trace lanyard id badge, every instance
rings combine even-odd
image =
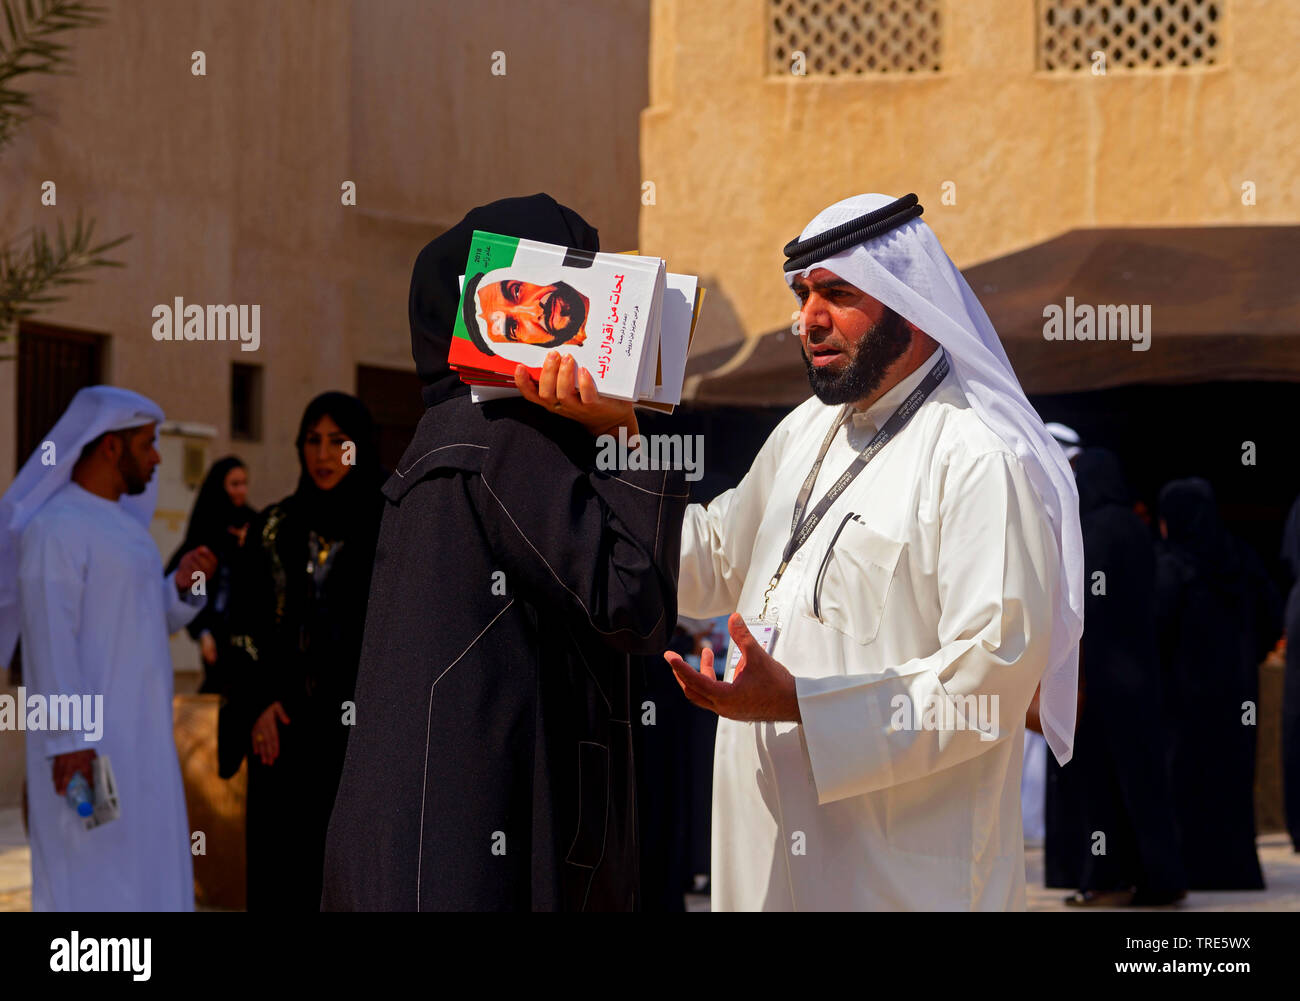
[[[793,512],[791,534],[782,554],[782,560],[764,592],[764,603],[759,619],[766,622],[768,604],[781,578],[798,551],[808,539],[834,502],[888,442],[899,434],[949,372],[950,365],[944,348],[939,348],[941,356],[924,378],[879,429],[870,441],[811,511],[805,514],[818,473],[834,438],[850,415],[850,408],[846,407],[832,425],[822,444],[817,457],[799,492]]]
[[[779,631],[778,623],[772,619],[754,618],[745,618],[746,627],[765,652],[771,654]],[[742,652],[733,637],[729,642],[728,649],[722,680],[729,682],[734,681],[734,673]]]

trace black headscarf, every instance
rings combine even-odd
[[[1115,505],[1131,508],[1132,498],[1118,456],[1107,448],[1089,447],[1084,449],[1075,457],[1074,468],[1079,496],[1080,514],[1086,514],[1104,506]]]
[[[371,415],[364,403],[355,397],[341,392],[331,391],[320,394],[309,403],[303,414],[295,441],[301,476],[293,496],[294,506],[301,516],[305,527],[329,539],[345,539],[356,529],[368,530],[375,518],[377,493],[385,477],[379,460],[376,433]],[[346,475],[330,490],[321,490],[312,479],[303,458],[303,444],[310,430],[324,416],[329,416],[355,445],[355,463]]]
[[[458,277],[464,273],[474,229],[591,251],[599,251],[598,232],[579,215],[544,193],[530,196],[503,199],[472,209],[460,222],[427,244],[419,254],[414,266],[408,303],[413,356],[424,387],[422,394],[426,408],[470,390],[449,367],[447,361],[460,298]]]
[[[165,572],[169,574],[174,571],[185,553],[199,546],[207,546],[221,560],[234,544],[234,537],[228,529],[241,528],[249,523],[256,513],[250,506],[235,506],[225,488],[225,480],[231,469],[246,468],[242,460],[232,455],[220,459],[211,467],[202,484],[193,506],[184,539],[167,564]]]
[[[1239,568],[1218,511],[1213,488],[1209,482],[1201,478],[1188,478],[1169,482],[1161,489],[1158,500],[1160,517],[1165,521],[1168,546],[1181,554],[1203,573],[1212,578],[1235,577]]]

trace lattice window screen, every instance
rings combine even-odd
[[[1117,68],[1148,68],[1167,69],[1215,64],[1220,60],[1222,43],[1222,19],[1226,0],[1038,0],[1038,67],[1043,70],[1068,72],[1091,69],[1094,51],[1104,52],[1106,70]]]
[[[768,39],[768,74],[791,75],[795,64],[794,53],[803,52],[803,70],[808,76],[842,76],[939,72],[940,66],[941,17],[939,0],[769,0]]]

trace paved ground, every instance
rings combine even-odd
[[[1263,835],[1258,841],[1258,850],[1267,885],[1267,890],[1254,892],[1194,892],[1178,907],[1183,910],[1214,911],[1262,910],[1267,911],[1300,911],[1300,855],[1291,850],[1289,839],[1282,834]],[[30,911],[30,860],[19,809],[0,809],[0,911]],[[1063,900],[1068,891],[1057,889],[1046,889],[1041,886],[1043,859],[1041,847],[1030,847],[1026,851],[1027,903],[1030,911],[1049,911],[1066,910]],[[688,910],[708,911],[708,898],[692,894],[688,899]]]
[[[1289,837],[1284,834],[1269,834],[1257,838],[1257,849],[1267,888],[1261,891],[1207,892],[1191,892],[1176,909],[1198,911],[1300,911],[1300,855],[1292,851]],[[1041,885],[1043,869],[1043,853],[1041,847],[1026,849],[1027,905],[1030,911],[1075,910],[1065,906],[1063,901],[1070,891],[1061,889],[1046,889]],[[1118,908],[1094,908],[1098,910],[1114,910]]]
[[[29,911],[31,907],[30,896],[30,858],[25,834],[22,827],[20,808],[0,808],[0,911]]]

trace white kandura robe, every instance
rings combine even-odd
[[[102,740],[90,743],[81,732],[27,731],[27,782],[30,812],[33,911],[192,911],[194,905],[190,833],[173,730],[173,670],[167,637],[190,621],[204,603],[200,596],[180,597],[172,577],[164,578],[159,550],[143,525],[120,505],[69,482],[50,498],[23,531],[20,543],[19,582],[22,610],[21,635],[25,686],[29,694],[103,694]],[[121,817],[87,831],[52,783],[52,759],[54,755],[88,749],[109,755],[116,778]]]
[[[1059,578],[1059,554],[1050,523],[1018,459],[971,409],[950,373],[899,436],[885,446],[837,500],[785,573],[771,600],[782,625],[772,654],[796,676],[802,724],[719,721],[715,753],[711,871],[714,910],[1023,910],[1024,868],[1020,805],[1023,719],[1047,660]],[[794,500],[839,409],[811,398],[776,428],[741,483],[706,506],[690,505],[684,525],[679,596],[680,614],[702,618],[735,610],[756,617],[790,532]],[[983,741],[975,730],[891,730],[893,696],[905,693],[918,720],[928,697],[998,693],[999,738]],[[939,357],[938,350],[924,365],[837,433],[812,492],[809,510]],[[845,513],[853,511],[863,519],[846,523],[825,570],[820,592],[822,621],[813,617],[813,591],[820,564]]]

